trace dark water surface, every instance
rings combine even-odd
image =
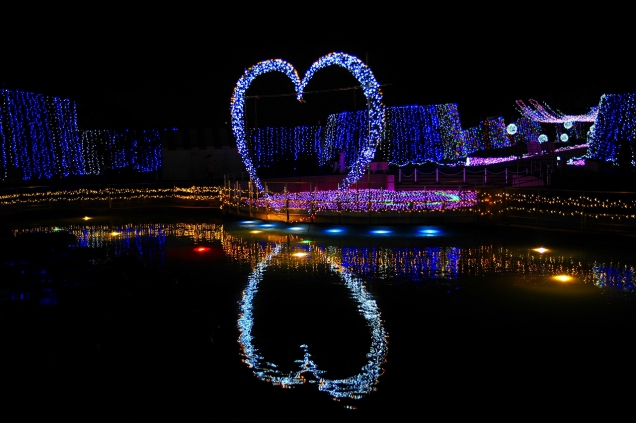
[[[632,239],[618,235],[590,235],[506,227],[350,227],[272,224],[234,220],[209,210],[120,211],[91,217],[56,214],[6,216],[0,263],[0,313],[4,398],[7,422],[46,416],[86,421],[172,422],[197,421],[283,421],[312,422],[491,418],[504,419],[553,416],[578,417],[621,415],[627,408],[634,373],[635,289],[632,275],[636,259]]]

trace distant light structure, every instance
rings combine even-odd
[[[517,109],[519,113],[529,119],[543,123],[565,123],[569,122],[570,126],[574,122],[595,122],[598,112],[598,106],[593,106],[587,114],[579,115],[566,115],[559,111],[552,110],[548,105],[541,105],[537,100],[529,99],[531,106],[526,105],[522,100],[516,100]]]

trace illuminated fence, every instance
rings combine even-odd
[[[487,185],[489,180],[495,180],[502,185],[506,185],[510,183],[512,179],[513,173],[506,168],[498,172],[494,172],[486,168],[475,171],[470,170],[466,166],[459,170],[451,172],[442,170],[439,168],[428,170],[423,170],[414,168],[409,171],[404,170],[400,168],[398,171],[398,183],[411,181],[416,183],[424,181],[449,184],[458,182],[463,184],[470,183],[477,185]]]
[[[451,187],[476,188],[517,187],[543,185],[549,185],[551,181],[551,173],[556,167],[539,160],[530,160],[521,167],[516,166],[516,170],[506,167],[495,169],[484,166],[480,169],[476,166],[467,166],[459,168],[442,168],[420,169],[416,168],[406,169],[400,168],[397,173],[396,185],[417,185],[427,187],[441,187],[446,189]]]

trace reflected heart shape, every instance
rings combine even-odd
[[[247,69],[236,84],[231,101],[231,108],[232,130],[243,162],[257,191],[263,193],[264,189],[251,158],[246,139],[245,104],[245,95],[247,90],[256,77],[269,72],[280,72],[286,75],[294,84],[297,100],[302,103],[304,90],[311,79],[317,71],[328,66],[339,66],[348,70],[360,83],[367,101],[368,107],[369,130],[359,149],[359,155],[353,163],[349,172],[344,178],[340,189],[346,189],[362,177],[368,165],[372,160],[384,130],[384,121],[385,111],[379,86],[371,70],[357,57],[344,53],[331,53],[320,58],[310,66],[302,80],[293,65],[281,59],[273,59],[260,62]]]
[[[295,371],[282,371],[277,364],[264,357],[254,343],[253,335],[255,298],[266,269],[277,256],[289,257],[288,245],[280,243],[275,245],[268,255],[259,261],[248,278],[248,283],[243,292],[237,325],[240,332],[239,341],[244,362],[259,379],[284,388],[310,383],[314,384],[319,391],[326,392],[335,399],[347,398],[356,400],[374,391],[379,378],[383,373],[382,366],[385,362],[388,348],[388,335],[384,328],[379,309],[373,297],[366,289],[364,280],[342,265],[338,257],[330,255],[328,251],[321,248],[312,246],[310,252],[328,264],[332,272],[338,274],[356,302],[358,311],[364,318],[369,331],[370,341],[369,350],[366,354],[366,363],[358,373],[344,378],[331,379],[326,376],[327,371],[319,368],[309,352],[309,345],[305,344],[299,345],[303,352],[302,357],[294,361],[299,365]]]

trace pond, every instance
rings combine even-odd
[[[1,260],[0,323],[4,332],[2,354],[6,383],[14,388],[7,398],[28,418],[32,413],[120,421],[369,421],[385,415],[394,418],[494,416],[542,414],[556,408],[567,407],[571,415],[596,409],[594,395],[622,382],[632,374],[631,343],[635,322],[634,249],[630,238],[501,226],[338,226],[238,220],[207,209],[125,210],[90,216],[55,213],[5,217]]]

